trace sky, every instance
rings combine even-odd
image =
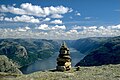
[[[120,36],[120,0],[0,0],[0,38],[28,38],[47,39],[64,39],[71,40],[89,37],[105,37]]]

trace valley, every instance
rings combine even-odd
[[[76,40],[64,40],[68,46],[68,47],[70,50],[70,55],[72,59],[72,70],[63,72],[55,71],[56,65],[56,59],[59,53],[58,51],[59,51],[61,44],[64,41],[62,40],[55,40],[35,39],[1,39],[0,42],[0,56],[1,61],[0,64],[4,67],[0,67],[1,73],[0,71],[0,75],[1,79],[6,80],[19,80],[23,79],[30,80],[30,79],[37,80],[54,80],[60,80],[60,76],[62,76],[62,79],[65,80],[75,80],[79,79],[84,80],[109,80],[119,80],[120,78],[119,70],[120,66],[120,58],[119,54],[120,46],[120,36],[116,37],[112,37],[106,38],[107,37],[97,38],[87,38]],[[77,66],[81,66],[79,68],[79,70],[77,70]],[[3,55],[6,58],[2,58]],[[11,66],[8,65],[10,64]]]
[[[36,62],[32,64],[22,70],[23,73],[26,74],[31,73],[37,71],[45,71],[51,69],[55,69],[56,67],[56,62],[57,64],[56,60],[57,56],[58,56],[59,52],[57,52],[49,58],[47,59],[35,61]],[[74,49],[75,48],[70,48],[70,55],[72,59],[72,67],[74,67],[77,63],[78,62],[85,57],[85,55],[80,53],[80,52]]]

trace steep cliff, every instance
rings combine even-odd
[[[78,66],[95,66],[109,64],[119,64],[120,62],[120,36],[118,37],[114,37],[107,40],[107,42],[106,42],[98,48],[90,53],[85,57],[82,59],[84,60],[82,60],[77,64],[75,65]]]

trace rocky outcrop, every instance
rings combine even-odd
[[[26,63],[28,55],[26,48],[20,44],[16,42],[8,40],[2,40],[0,43],[0,55],[5,55],[15,63],[13,64],[16,64],[18,68],[22,67],[23,66],[28,65],[28,63]]]
[[[57,68],[56,66],[57,70],[62,71],[67,71],[71,69],[71,59],[69,50],[65,44],[64,42],[61,47],[59,53],[60,51],[60,53],[57,59]]]
[[[0,55],[0,72],[12,73],[21,74],[23,73],[9,60],[5,55]]]
[[[16,52],[14,53],[19,55],[17,56],[26,57],[28,56],[27,49],[26,51],[25,47],[21,46],[18,46]]]

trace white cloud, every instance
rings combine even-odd
[[[46,18],[42,21],[50,21],[52,19],[48,18]]]
[[[21,27],[17,28],[16,31],[21,32],[25,32],[31,29],[31,28],[27,26],[22,28]],[[13,31],[12,28],[11,30]]]
[[[40,22],[39,19],[36,19],[32,16],[23,15],[21,16],[17,16],[13,18],[14,21],[19,22],[28,22],[35,23],[39,23]]]
[[[50,8],[49,6],[50,13],[53,14],[64,14],[70,11],[71,9],[67,7],[61,6],[53,7],[52,5]]]
[[[61,29],[65,30],[66,29],[65,25],[60,26],[56,25],[50,29],[56,30],[55,29],[57,30],[58,28],[58,30]]]
[[[27,26],[25,28],[26,30],[30,30],[31,28]]]
[[[103,26],[101,26],[97,29],[104,30],[106,28]]]
[[[71,29],[75,30],[78,29],[82,29],[82,26],[78,26],[76,25]]]
[[[72,28],[73,31],[74,29],[79,31],[75,31],[76,33],[76,37],[80,38],[85,37],[107,37],[116,36],[120,36],[120,25],[115,25],[111,26],[105,26],[107,27],[103,26],[98,27],[100,26],[76,26]],[[66,32],[70,34],[71,32],[71,30],[68,32]]]
[[[4,20],[7,21],[14,21],[12,20],[14,19],[10,18],[5,17]]]
[[[118,25],[112,26],[108,26],[109,29],[120,29],[120,24]]]
[[[46,30],[65,30],[66,28],[66,26],[65,25],[59,26],[60,25],[50,26],[46,24],[42,24],[38,27],[35,27],[35,29]]]
[[[33,5],[30,3],[22,3],[20,6],[20,8],[16,8],[15,6],[11,6],[1,5],[0,7],[0,11],[3,12],[11,12],[9,13],[24,15],[22,14],[27,15],[31,15],[40,17],[44,17],[55,14],[60,14],[58,15],[63,14],[73,11],[71,10],[73,9],[66,7],[62,6],[52,7],[54,6],[46,7],[42,7],[37,5]]]
[[[13,4],[13,6],[16,6],[16,4]]]
[[[45,30],[49,30],[50,29],[47,24],[41,24],[40,26],[35,28],[36,29]]]
[[[25,10],[18,8],[12,7],[14,6],[9,6],[1,5],[0,7],[0,11],[3,12],[9,12],[15,14],[26,14]]]
[[[0,18],[0,21],[3,21],[4,19],[4,17],[2,15]]]
[[[53,18],[63,18],[63,16],[59,14],[54,14],[50,17]]]
[[[81,16],[81,14],[80,13],[76,13],[77,16]]]
[[[3,21],[8,21],[21,22],[26,22],[35,23],[39,23],[40,22],[39,19],[36,19],[32,16],[23,15],[21,16],[17,16],[13,18],[4,17],[0,17],[0,20]]]
[[[25,3],[21,4],[21,9],[25,11],[27,13],[25,14],[31,15],[43,17],[46,17],[47,13],[46,15],[46,10],[44,13],[44,10],[40,7],[42,6],[33,5],[30,3]]]
[[[78,33],[78,31],[73,29],[71,30],[70,30],[66,33],[69,34]]]
[[[96,29],[98,27],[96,26],[91,26],[86,29]]]
[[[17,31],[24,32],[28,31],[27,30],[23,28],[18,28]]]
[[[4,21],[2,20],[6,21],[10,21],[21,22],[26,22],[35,23],[39,23],[40,22],[39,19],[36,19],[32,16],[23,15],[21,16],[17,16],[13,18],[4,17],[6,18],[0,20]]]
[[[55,24],[62,24],[62,21],[60,20],[53,20],[55,21],[51,21],[50,23]]]
[[[84,30],[82,29],[87,30],[92,30],[90,29],[94,30],[92,29],[97,29],[97,26],[87,26],[89,27],[85,26],[79,26],[75,25],[72,29],[77,30],[81,29]]]
[[[0,28],[0,38],[33,38],[48,39],[76,39],[88,37],[105,37],[120,36],[120,23],[119,25],[103,26],[74,26],[77,27],[76,29],[74,28],[67,30],[65,25],[60,26],[58,25],[52,26],[45,24],[41,24],[41,25],[35,28],[36,29],[32,28],[28,27],[28,26],[16,28],[15,29],[5,28]],[[41,30],[38,30],[39,29]],[[79,30],[80,29],[82,30]]]
[[[69,8],[69,12],[72,12],[74,10],[71,8]]]

